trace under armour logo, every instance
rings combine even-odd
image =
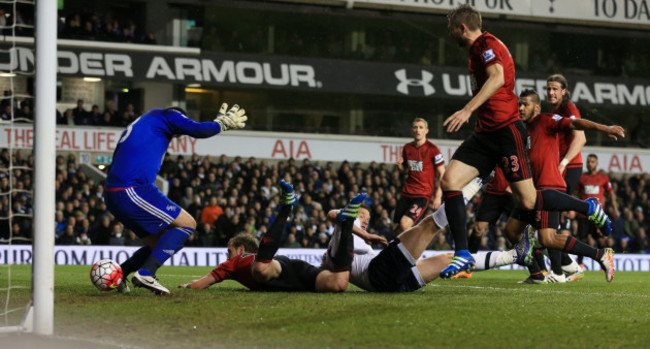
[[[400,81],[397,87],[397,91],[405,95],[409,95],[409,86],[415,86],[422,87],[425,96],[431,95],[435,93],[435,88],[430,84],[434,77],[432,73],[421,69],[421,79],[413,79],[407,78],[406,73],[406,69],[400,69],[394,72],[396,78]]]

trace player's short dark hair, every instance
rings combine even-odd
[[[361,204],[360,207],[361,208],[365,209],[370,213],[372,212],[370,206],[369,206],[365,204]]]
[[[474,31],[482,28],[482,20],[480,12],[475,9],[475,8],[468,4],[464,4],[459,6],[450,12],[447,16],[448,22],[450,26],[459,26],[464,23],[468,28],[468,29]]]
[[[591,157],[596,158],[594,159],[598,160],[598,156],[596,154],[592,153],[587,156],[588,158]]]
[[[245,252],[252,253],[258,253],[259,244],[258,240],[252,235],[248,233],[240,233],[229,240],[228,246],[232,246],[236,248],[242,246],[244,247]]]
[[[541,103],[540,98],[536,91],[531,89],[525,89],[520,93],[519,98],[528,97],[530,97],[534,103],[539,104]]]
[[[571,95],[569,91],[568,90],[568,80],[561,74],[551,74],[547,79],[547,83],[550,82],[557,82],[561,84],[562,89],[567,89],[567,94],[563,97],[562,104],[564,104],[570,101],[571,99]]]

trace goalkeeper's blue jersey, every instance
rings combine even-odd
[[[153,183],[160,169],[163,159],[173,135],[187,135],[197,138],[206,138],[217,134],[222,130],[217,122],[208,122],[198,123],[188,118],[178,111],[171,109],[152,109],[128,125],[122,134],[113,155],[112,164],[107,177],[105,185],[110,188],[123,188],[144,185]]]

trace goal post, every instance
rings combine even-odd
[[[35,23],[35,84],[34,163],[34,211],[32,284],[33,310],[33,332],[42,335],[52,335],[54,319],[54,260],[55,172],[56,146],[55,148],[56,112],[57,32],[57,1],[36,1]]]

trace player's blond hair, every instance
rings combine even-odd
[[[245,251],[249,253],[258,253],[259,244],[258,240],[252,235],[248,233],[240,233],[234,237],[229,240],[228,245],[236,248],[243,246]]]
[[[468,4],[464,4],[459,6],[450,12],[447,16],[448,22],[450,26],[460,26],[461,24],[465,24],[469,30],[473,31],[481,29],[482,25],[482,20],[480,12],[475,9],[475,8]]]
[[[413,120],[412,125],[416,123],[417,122],[422,122],[424,123],[426,128],[428,129],[428,123],[425,119],[420,117],[417,117]]]

